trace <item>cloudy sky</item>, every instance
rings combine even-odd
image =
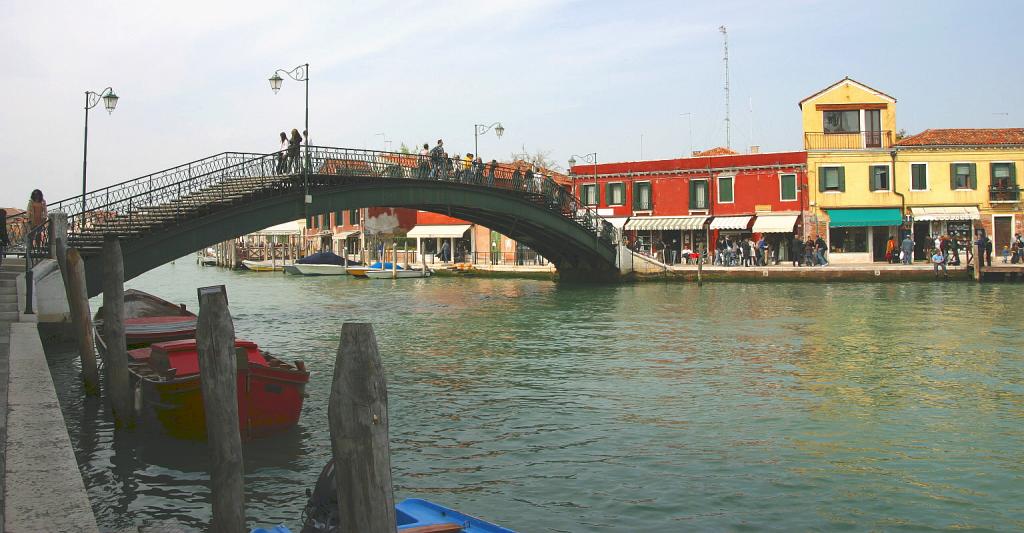
[[[0,55],[3,59],[0,205],[23,207],[32,188],[41,188],[50,202],[80,193],[84,91],[112,86],[122,99],[109,117],[101,105],[90,112],[89,183],[92,189],[225,151],[274,151],[279,130],[303,127],[303,86],[289,79],[275,96],[266,81],[274,70],[310,62],[310,131],[316,145],[382,148],[444,139],[453,152],[472,151],[473,123],[504,122],[506,136],[481,138],[481,155],[502,159],[516,152],[546,150],[562,165],[572,155],[597,151],[602,162],[668,157],[725,144],[721,24],[728,26],[732,90],[732,145],[739,150],[756,143],[768,152],[801,148],[798,100],[847,75],[898,98],[898,126],[912,133],[928,127],[1023,127],[1021,48],[1016,42],[1024,19],[1024,2],[722,1],[579,1],[565,0],[250,2],[64,2],[6,0],[0,20]]]

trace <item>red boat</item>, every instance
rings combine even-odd
[[[124,298],[126,339],[129,350],[129,364],[136,411],[151,410],[169,434],[186,438],[203,438],[206,433],[195,334],[197,316],[186,310],[184,305],[176,305],[142,291],[126,290]],[[236,339],[235,343],[238,360],[238,391],[239,427],[243,438],[256,438],[293,427],[298,421],[309,376],[302,361],[290,364],[260,350],[254,342]],[[94,320],[96,345],[103,358],[107,358],[106,341],[103,334],[101,309]]]
[[[140,388],[143,404],[151,406],[156,417],[170,435],[187,438],[201,438],[205,436],[205,421],[199,372],[197,347],[194,339],[154,343],[149,347],[131,350],[129,367],[134,383]],[[289,364],[261,351],[254,342],[243,340],[236,340],[238,406],[240,431],[243,438],[256,438],[291,428],[298,422],[303,402],[305,386],[310,377],[303,363]]]

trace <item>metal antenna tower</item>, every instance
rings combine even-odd
[[[730,93],[729,70],[728,45],[728,37],[726,28],[723,24],[719,29],[723,36],[723,48],[724,54],[723,58],[725,69],[725,82],[724,86],[725,102],[725,120],[726,142],[726,148],[731,148],[731,130],[730,107]]]

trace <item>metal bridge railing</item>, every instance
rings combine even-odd
[[[439,158],[399,153],[311,146],[294,158],[288,158],[279,153],[263,154],[228,152],[93,191],[86,195],[84,212],[81,196],[64,199],[50,206],[52,211],[64,211],[69,216],[69,242],[90,234],[96,237],[105,232],[132,234],[143,233],[159,225],[179,222],[224,205],[248,198],[290,194],[298,190],[314,190],[339,184],[339,178],[357,178],[441,181],[506,190],[518,193],[537,205],[572,220],[594,235],[596,241],[612,246],[614,228],[562,187],[549,178],[529,174],[525,168],[501,164],[470,164],[458,158]]]

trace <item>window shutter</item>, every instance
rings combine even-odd
[[[969,188],[977,190],[977,165],[974,163],[970,163],[969,166],[970,171],[969,178]]]
[[[822,172],[819,168],[818,175],[818,184],[819,192],[825,192],[826,189],[825,184],[825,177],[824,172]]]
[[[1016,163],[1012,161],[1009,165],[1009,183],[1011,187],[1016,187],[1017,183],[1016,182],[1016,175],[1015,171]]]
[[[612,188],[613,184],[611,183],[606,183],[605,189],[605,193],[606,203],[611,206],[612,198]]]
[[[838,167],[839,181],[839,192],[845,192],[845,167]]]
[[[641,206],[640,183],[633,182],[633,187],[633,202],[632,202],[634,210],[640,210]]]
[[[696,200],[696,181],[690,179],[689,184],[689,209],[697,209]]]
[[[880,187],[877,170],[875,166],[869,166],[869,191],[875,191],[881,188]]]

